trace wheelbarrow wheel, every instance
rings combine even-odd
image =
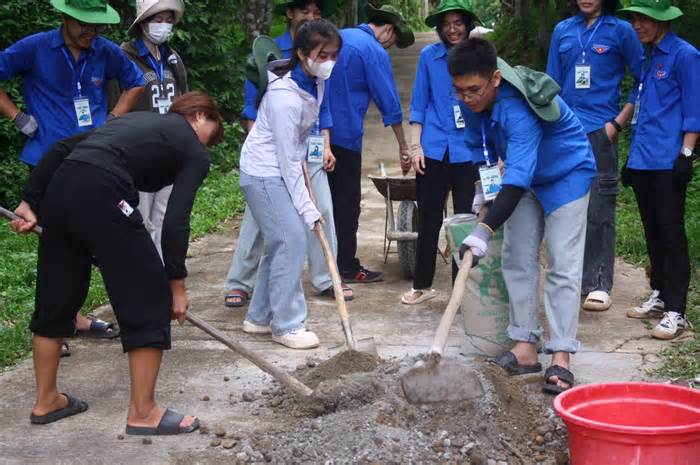
[[[415,267],[416,240],[402,240],[397,242],[397,247],[402,276],[407,279],[413,279]],[[400,202],[397,221],[397,230],[403,232],[416,232],[418,220],[418,209],[415,201],[405,200]]]

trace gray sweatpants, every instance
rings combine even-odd
[[[586,233],[587,213],[589,194],[562,206],[547,216],[532,191],[524,194],[513,213],[504,226],[504,238],[502,254],[502,271],[510,298],[510,323],[507,329],[508,337],[514,341],[535,343],[539,341],[543,333],[539,320],[540,301],[539,296],[540,273],[539,254],[542,241],[546,241],[547,261],[544,289],[544,307],[549,326],[549,341],[544,344],[545,353],[562,352],[576,353],[581,343],[576,339]]]

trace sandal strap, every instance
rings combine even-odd
[[[158,434],[177,434],[180,430],[180,424],[184,418],[184,415],[178,413],[170,409],[166,409],[157,427]]]
[[[575,378],[573,373],[567,369],[561,366],[557,365],[552,365],[546,369],[544,376],[545,382],[549,384],[554,384],[549,382],[549,379],[554,376],[555,376],[561,381],[568,384],[570,387],[574,385]]]

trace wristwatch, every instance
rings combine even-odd
[[[694,154],[695,155],[692,149],[684,146],[681,150],[680,152],[685,158],[689,159],[694,158]]]

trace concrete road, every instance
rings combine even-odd
[[[126,360],[117,341],[95,341],[73,340],[73,356],[61,361],[60,388],[84,399],[91,405],[87,413],[46,426],[31,426],[28,419],[34,396],[34,378],[30,359],[0,376],[0,404],[3,420],[0,430],[0,462],[4,464],[159,464],[232,463],[232,458],[208,448],[210,437],[203,435],[155,438],[152,445],[142,445],[140,437],[116,438],[124,430],[129,386]],[[383,357],[420,353],[427,350],[450,292],[450,267],[438,259],[435,287],[440,291],[440,297],[421,305],[411,307],[400,305],[400,295],[411,287],[411,283],[401,278],[397,254],[392,254],[384,265],[382,254],[385,208],[384,200],[364,175],[362,187],[362,213],[360,221],[359,256],[368,268],[385,270],[385,282],[355,286],[356,299],[348,304],[356,337],[375,336]],[[266,420],[252,404],[241,402],[230,403],[230,399],[239,400],[245,390],[257,391],[271,387],[271,378],[191,325],[173,328],[173,349],[165,355],[158,386],[159,402],[185,413],[198,415],[212,425],[223,425],[229,430],[247,432],[268,427]],[[222,233],[209,236],[192,245],[188,281],[192,310],[231,337],[253,349],[280,366],[291,370],[310,356],[326,358],[333,354],[329,347],[343,342],[333,300],[312,296],[307,286],[309,309],[308,326],[318,333],[323,347],[313,351],[293,351],[271,342],[268,337],[252,337],[241,332],[244,311],[223,307],[224,280],[238,233],[238,221],[227,224]],[[579,333],[584,349],[574,357],[573,370],[580,382],[645,379],[645,369],[659,362],[655,355],[664,344],[651,340],[647,330],[640,321],[626,319],[623,312],[648,292],[643,271],[618,261],[613,309],[602,313],[581,312]],[[382,127],[378,113],[373,108],[367,116],[363,175],[377,173],[378,162],[383,162],[390,174],[399,174],[398,149],[390,129]],[[421,48],[435,40],[433,34],[420,34],[414,47],[393,53],[395,72],[406,115],[418,54]],[[449,339],[448,353],[457,357],[462,331],[459,315]],[[113,318],[110,309],[104,308],[98,313],[109,320]]]

